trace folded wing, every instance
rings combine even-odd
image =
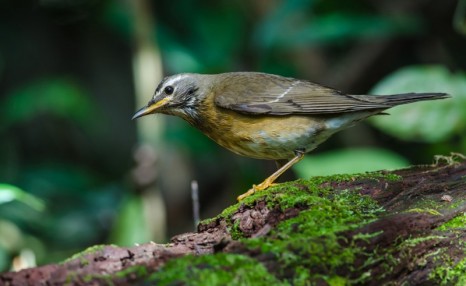
[[[215,101],[216,105],[228,109],[247,114],[269,114],[273,115],[308,114],[326,114],[352,112],[366,110],[383,110],[393,106],[384,97],[370,96],[352,96],[343,94],[336,90],[318,85],[311,82],[299,80],[272,75],[259,73],[229,73],[222,78],[223,82],[221,90],[217,90]]]

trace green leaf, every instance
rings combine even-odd
[[[399,106],[388,110],[389,116],[376,116],[371,118],[371,122],[378,128],[391,135],[404,140],[427,142],[438,142],[449,138],[453,135],[463,133],[466,126],[466,76],[462,73],[452,74],[448,70],[441,66],[414,66],[401,69],[388,76],[375,86],[370,94],[391,94],[411,92],[444,92],[450,94],[453,98],[441,100],[427,101],[404,105]]]
[[[345,173],[358,173],[371,171],[402,168],[409,166],[409,164],[406,159],[397,154],[387,150],[374,148],[359,148],[357,149],[344,149],[327,152],[314,155],[312,154],[308,155],[299,163],[293,167],[297,174],[301,178],[308,178],[314,176],[321,176]]]
[[[38,198],[32,195],[27,193],[19,188],[15,186],[7,184],[0,184],[0,204],[10,202],[16,200],[21,202],[38,211],[44,210],[45,206],[44,202]]]
[[[0,106],[0,115],[2,118],[1,127],[6,128],[16,123],[33,119],[36,116],[42,114],[51,114],[72,120],[77,123],[84,125],[88,125],[94,119],[91,115],[95,115],[95,107],[83,89],[72,81],[64,78],[47,78],[30,83],[23,87],[9,93],[6,99]]]

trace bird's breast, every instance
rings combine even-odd
[[[312,115],[289,115],[283,116],[243,114],[216,106],[212,97],[210,97],[198,108],[196,120],[186,120],[221,146],[237,154],[253,158],[274,160],[294,158],[296,149],[305,152],[311,151],[333,134],[352,125],[356,122],[377,112],[363,112],[316,116]]]
[[[326,133],[325,120],[319,118],[308,116],[292,116],[247,115],[214,106],[212,108],[206,107],[199,112],[199,119],[196,123],[192,124],[199,129],[206,135],[223,147],[237,154],[252,158],[273,160],[284,159],[289,159],[295,156],[295,150],[302,150],[307,153],[313,149],[331,135]]]

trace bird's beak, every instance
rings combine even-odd
[[[160,108],[164,106],[169,102],[171,98],[167,97],[165,97],[159,101],[151,104],[140,109],[136,112],[132,118],[132,120],[150,114],[154,113]]]

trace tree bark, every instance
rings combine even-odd
[[[323,177],[288,182],[258,193],[231,207],[215,218],[201,222],[196,233],[186,233],[173,237],[169,244],[148,243],[132,247],[96,246],[76,255],[62,263],[0,274],[0,285],[132,285],[136,284],[179,285],[225,285],[225,281],[231,285],[253,284],[312,285],[430,285],[466,283],[466,161],[456,162],[457,157],[441,158],[435,165],[417,166],[395,171],[384,171],[366,174]]]

